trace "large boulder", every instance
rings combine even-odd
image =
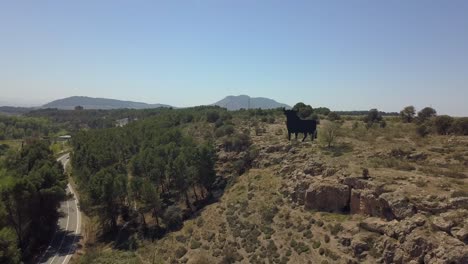
[[[402,244],[402,248],[407,254],[403,262],[408,262],[415,259],[418,263],[422,263],[426,254],[430,252],[434,247],[431,241],[427,237],[427,236],[418,232],[414,232],[416,233],[412,233],[406,237],[406,241]]]
[[[379,218],[371,217],[369,217],[364,219],[359,223],[359,227],[367,231],[377,233],[383,235],[387,233],[389,228],[389,223]]]
[[[455,226],[455,224],[452,220],[444,218],[443,216],[437,216],[432,219],[432,223],[433,227],[441,231],[448,232],[446,233],[450,232],[451,228]]]
[[[390,192],[379,195],[379,199],[382,211],[382,216],[389,220],[398,219],[396,220],[401,220],[413,216],[417,212],[416,208],[403,193],[399,192]]]
[[[468,227],[460,228],[462,227],[455,227],[451,229],[450,233],[455,237],[466,244],[468,244]]]
[[[358,190],[360,189],[351,189],[350,206],[350,214],[359,214],[373,216],[380,216],[381,212],[380,203],[374,192],[374,191],[366,189]]]
[[[305,209],[312,209],[321,211],[334,212],[341,212],[349,210],[350,189],[347,185],[341,184],[337,182],[331,181],[324,181],[320,182],[316,182],[311,184],[309,188],[306,192],[305,199]]]
[[[300,205],[304,205],[304,200],[306,192],[306,191],[308,188],[309,184],[305,182],[298,182],[294,188],[293,186],[292,192],[291,190],[290,194],[292,201],[297,203]]]

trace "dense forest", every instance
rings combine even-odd
[[[73,174],[80,193],[80,205],[83,211],[91,215],[97,216],[104,230],[111,232],[116,231],[119,220],[140,224],[144,236],[148,233],[146,220],[149,215],[156,224],[156,231],[178,228],[182,220],[204,202],[210,199],[213,185],[216,177],[214,169],[216,158],[214,146],[209,139],[189,136],[182,129],[183,125],[202,119],[208,120],[212,114],[203,107],[195,110],[174,112],[168,111],[158,116],[132,123],[122,128],[118,127],[98,130],[81,131],[75,135],[72,143],[74,151],[72,157]]]
[[[27,137],[40,137],[47,136],[53,133],[55,133],[59,130],[58,126],[54,125],[46,118],[37,118],[17,116],[10,116],[0,115],[0,140],[17,139],[23,139]]]
[[[47,143],[42,141],[36,141],[25,146],[18,152],[10,152],[0,160],[0,263],[18,263],[22,260],[27,260],[34,255],[41,246],[48,243],[55,228],[54,224],[58,218],[58,209],[61,201],[63,201],[66,195],[65,191],[66,181],[63,170],[62,165],[56,161],[51,152]]]

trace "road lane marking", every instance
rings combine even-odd
[[[73,242],[67,254],[67,255],[63,261],[62,264],[67,264],[71,256],[70,252],[75,243],[77,236],[80,230],[79,230],[81,225],[80,221],[81,221],[80,217],[80,213],[78,207],[77,199],[75,194],[71,185],[69,184],[68,188],[69,188],[71,193],[73,194],[74,198],[75,205],[77,217],[77,222],[75,232],[75,236],[73,240]]]
[[[51,248],[53,242],[56,236],[57,232],[57,226],[54,231],[54,234],[46,250],[42,256],[41,257],[39,263],[41,263],[43,262],[43,258],[47,255],[48,252]],[[68,157],[69,155],[70,154],[66,154],[56,160],[61,163],[63,164],[64,169],[69,160],[67,160],[64,164],[62,161],[63,159]],[[58,225],[59,225],[58,221],[57,224]]]
[[[49,263],[49,264],[53,263],[53,262],[57,256],[59,251],[60,251],[61,248],[64,240],[66,236],[64,232],[64,234],[62,240],[55,255]],[[68,231],[69,219],[70,219],[69,210],[70,209],[69,206],[69,202],[67,199],[67,222],[66,226],[65,231]]]

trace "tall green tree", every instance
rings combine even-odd
[[[115,231],[117,227],[117,220],[122,208],[125,204],[127,192],[126,188],[127,184],[126,175],[118,172],[113,168],[105,168],[100,171],[93,177],[89,186],[90,190],[91,199],[97,213],[105,227],[109,227],[111,231]]]
[[[414,106],[406,106],[405,108],[400,111],[400,117],[403,122],[407,123],[411,123],[413,120],[415,116],[416,111],[415,110]]]
[[[448,134],[451,129],[452,124],[454,121],[455,120],[451,117],[447,115],[442,115],[434,118],[434,126],[438,134],[444,135]]]
[[[424,108],[418,112],[418,120],[419,122],[423,122],[431,118],[436,116],[437,113],[436,110],[430,107],[426,107]]]
[[[17,247],[21,254],[22,259],[28,258],[33,251],[39,246],[48,241],[54,229],[58,216],[58,209],[61,201],[65,200],[65,190],[66,182],[62,167],[54,158],[48,146],[45,142],[34,141],[29,144],[25,145],[23,149],[16,153],[11,153],[5,158],[4,165],[5,170],[0,175],[0,200],[2,215],[0,222],[0,229],[5,230],[1,233],[4,241],[15,241]],[[11,248],[2,246],[2,250],[6,250],[11,253]],[[15,240],[11,239],[11,233],[15,234]]]
[[[293,108],[294,110],[298,111],[298,116],[303,119],[305,119],[310,118],[314,111],[312,107],[309,105],[304,104],[303,102],[298,102],[300,103],[295,104]]]

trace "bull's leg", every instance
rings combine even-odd
[[[297,140],[298,134],[296,131],[295,136],[296,141]]]
[[[290,142],[291,138],[291,132],[288,131],[288,139]]]
[[[304,137],[302,141],[303,143],[307,137],[308,133],[307,135],[307,132],[304,132]]]

